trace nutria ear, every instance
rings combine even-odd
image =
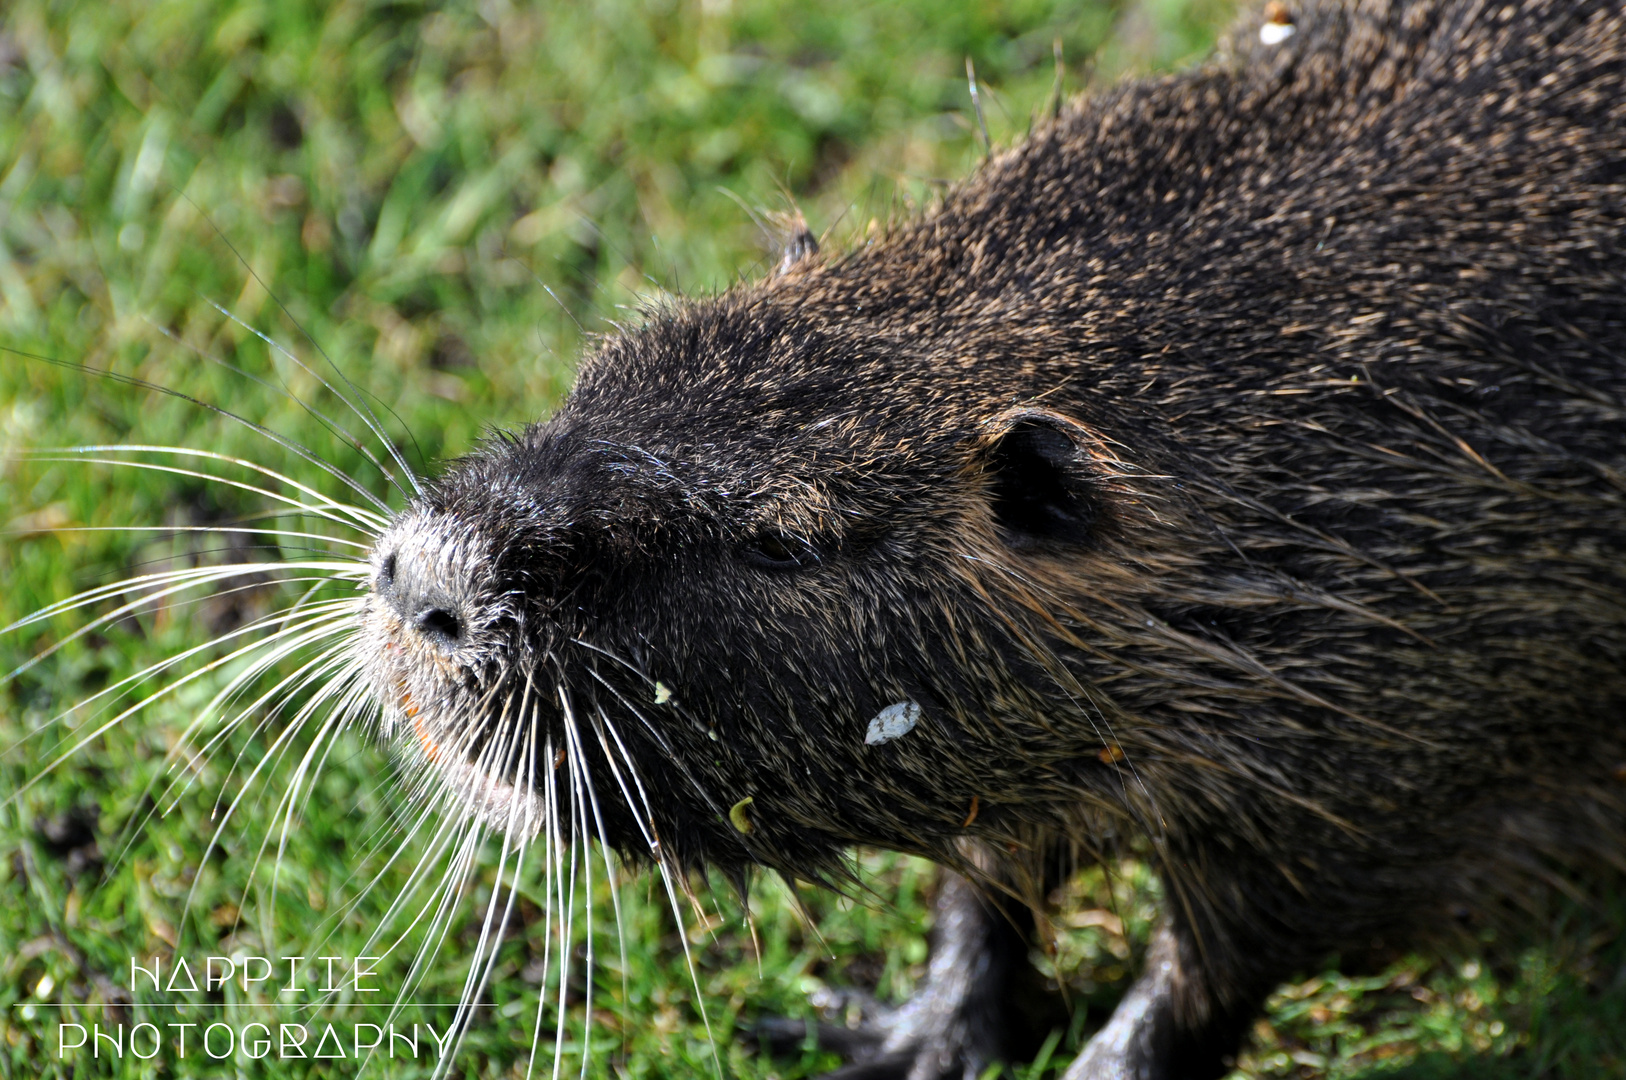
[[[775,273],[781,274],[787,272],[805,260],[817,255],[819,249],[817,240],[798,212],[792,230],[785,244],[780,263]]]
[[[1015,548],[1087,542],[1099,512],[1093,481],[1092,457],[1082,449],[1089,435],[1077,422],[1050,410],[1026,408],[1006,411],[989,423],[991,438],[982,450],[993,516],[1007,542]]]

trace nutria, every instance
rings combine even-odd
[[[839,257],[798,239],[780,272],[708,300],[670,304],[601,344],[556,415],[455,462],[378,539],[358,647],[387,724],[478,816],[523,835],[562,818],[585,821],[617,848],[667,865],[836,881],[851,844],[877,845],[931,857],[981,883],[944,888],[932,980],[917,1000],[844,1039],[862,1076],[972,1076],[1007,1053],[1026,917],[1066,861],[1142,837],[1169,897],[1143,974],[1069,1077],[1217,1076],[1272,987],[1330,954],[1439,939],[1460,907],[1487,908],[1542,876],[1621,864],[1626,818],[1626,299],[1626,18],[1616,3],[1440,3],[1276,4],[1243,20],[1209,66],[1094,96],[991,159],[932,213]]]

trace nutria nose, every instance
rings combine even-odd
[[[413,572],[392,550],[382,561],[374,581],[374,592],[389,605],[404,622],[441,651],[450,652],[464,642],[466,628],[457,603],[446,591],[424,575]]]

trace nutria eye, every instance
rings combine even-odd
[[[383,560],[377,575],[377,588],[382,589],[387,589],[393,584],[396,573],[396,564],[397,560],[396,553],[392,552]]]
[[[762,568],[780,570],[803,568],[817,564],[819,559],[816,551],[805,541],[776,532],[764,532],[756,535],[743,546],[742,552],[748,561]]]
[[[452,612],[444,608],[434,607],[421,612],[414,621],[417,629],[445,648],[454,648],[462,642],[464,629],[462,621]]]

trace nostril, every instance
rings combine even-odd
[[[410,536],[406,540],[390,537],[374,549],[372,587],[376,608],[388,627],[448,654],[468,644],[471,629],[464,616],[474,610],[464,601],[472,589],[457,561],[438,544],[419,545]]]
[[[451,646],[458,644],[462,636],[463,630],[461,621],[456,614],[443,608],[436,607],[420,612],[415,621],[416,629],[427,636],[437,639],[444,645]]]

